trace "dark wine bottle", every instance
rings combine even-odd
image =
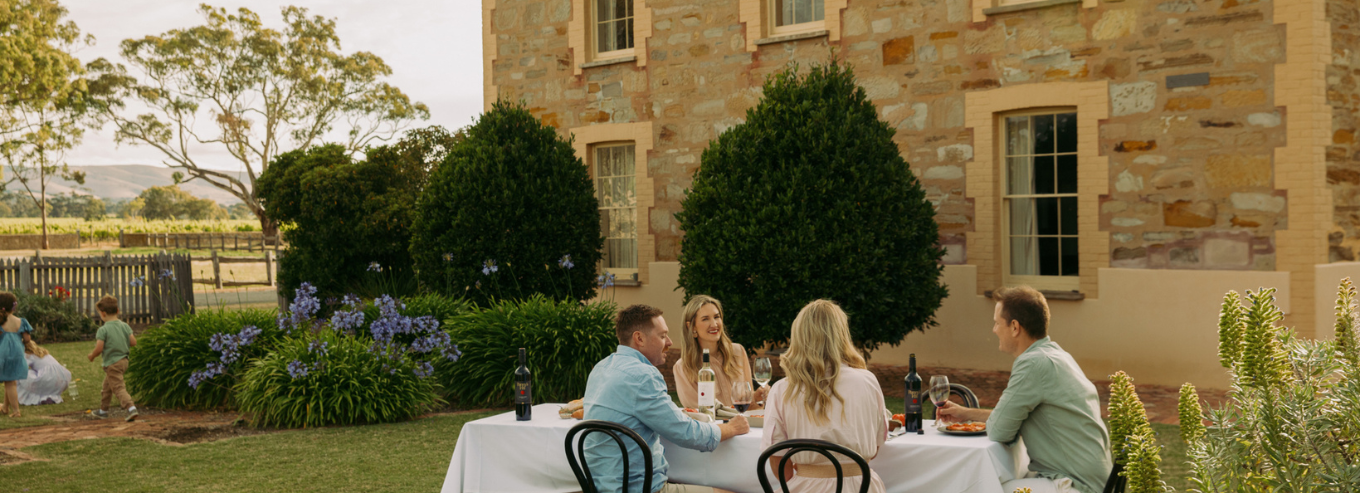
[[[912,433],[923,433],[922,412],[923,407],[921,402],[922,390],[922,381],[916,370],[916,361],[915,354],[911,353],[909,360],[909,371],[904,379],[905,385],[904,410],[905,418],[905,432]]]
[[[514,392],[515,390],[514,402],[516,418],[519,421],[528,421],[532,419],[532,401],[531,374],[526,365],[526,352],[524,348],[519,348],[518,353],[518,366],[514,373]]]

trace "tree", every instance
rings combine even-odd
[[[538,293],[558,299],[588,299],[594,295],[595,268],[601,257],[600,217],[590,175],[568,140],[560,138],[555,129],[540,122],[522,106],[499,100],[471,126],[464,129],[464,138],[456,142],[441,166],[437,167],[418,201],[410,249],[419,282],[429,289],[450,294],[464,294],[481,305],[494,298],[523,299]]]
[[[850,316],[853,341],[866,354],[884,343],[896,345],[909,333],[935,325],[934,315],[948,291],[940,282],[942,253],[933,207],[893,141],[894,128],[878,119],[876,109],[857,85],[851,70],[833,61],[800,76],[792,66],[765,81],[763,100],[746,114],[746,121],[722,134],[703,151],[701,165],[676,217],[684,234],[679,282],[687,295],[710,294],[723,301],[733,340],[752,348],[786,341],[793,318],[806,303],[821,298],[836,300]]]
[[[150,111],[136,116],[108,112],[117,126],[116,138],[119,142],[152,147],[164,153],[166,165],[182,171],[189,180],[201,180],[234,194],[256,214],[266,235],[276,234],[276,225],[269,220],[255,192],[256,181],[277,156],[290,149],[307,149],[319,143],[335,129],[344,132],[343,148],[352,155],[379,141],[390,139],[412,120],[429,118],[426,105],[413,102],[397,88],[382,81],[392,71],[381,59],[368,51],[342,55],[334,19],[307,16],[307,9],[289,6],[281,10],[286,27],[280,32],[264,26],[255,12],[242,8],[235,14],[204,4],[199,7],[206,24],[122,42],[121,53],[126,61],[141,72],[141,81],[125,79],[123,66],[109,66],[104,73],[125,83],[118,85],[119,94],[143,103]],[[204,163],[191,147],[198,144],[222,145],[245,172],[246,178],[213,168],[224,163]],[[204,112],[211,116],[209,125],[198,122]]]
[[[408,131],[396,144],[369,149],[365,161],[353,161],[342,146],[330,145],[281,154],[258,181],[258,194],[270,219],[291,226],[284,233],[289,245],[289,253],[280,259],[280,282],[285,292],[291,292],[303,282],[310,282],[323,297],[355,293],[368,297],[413,294],[414,283],[367,282],[375,278],[399,281],[414,278],[410,251],[411,225],[416,215],[416,200],[425,186],[431,170],[443,161],[456,138],[442,128],[436,126]]]
[[[120,211],[120,217],[125,218],[137,218],[142,217],[142,213],[145,206],[145,199],[138,197],[123,204]]]
[[[81,217],[86,221],[91,221],[102,220],[106,217],[107,211],[105,203],[101,199],[93,197],[89,197],[84,206]]]
[[[177,185],[149,187],[141,192],[138,198],[141,202],[139,209],[140,216],[152,220],[192,219],[193,220],[222,219],[226,217],[226,211],[210,199],[200,198],[180,189]]]
[[[0,51],[0,95],[4,99],[4,112],[0,119],[0,158],[8,169],[6,185],[18,183],[37,207],[42,220],[42,248],[48,248],[47,227],[47,184],[54,175],[83,184],[84,173],[71,171],[64,161],[64,154],[79,143],[85,129],[99,126],[99,113],[121,106],[119,101],[103,83],[87,81],[84,76],[87,70],[70,52],[78,45],[91,43],[94,38],[83,35],[72,21],[62,21],[68,11],[56,2],[49,0],[22,0],[6,4],[7,9],[0,9],[0,33],[5,49]],[[102,60],[91,63],[92,68],[104,67]]]

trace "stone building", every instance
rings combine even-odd
[[[901,362],[910,351],[932,366],[1009,369],[1011,358],[996,351],[987,292],[1000,285],[1029,283],[1050,293],[1053,336],[1097,379],[1122,368],[1144,383],[1220,386],[1227,381],[1216,359],[1218,305],[1225,291],[1274,286],[1289,323],[1305,336],[1330,337],[1335,288],[1341,277],[1360,272],[1360,157],[1355,111],[1360,104],[1360,3],[1334,0],[482,0],[485,97],[521,100],[542,120],[569,135],[600,186],[607,241],[606,267],[624,279],[614,296],[622,303],[647,300],[667,310],[672,330],[679,330],[678,254],[683,235],[673,219],[707,144],[759,102],[763,78],[791,63],[824,63],[832,53],[849,62],[884,120],[897,127],[896,142],[936,205],[951,295],[937,314],[941,326],[873,354],[875,362]]]

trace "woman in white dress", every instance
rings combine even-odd
[[[876,377],[866,369],[866,362],[851,342],[847,316],[837,304],[828,300],[816,300],[804,307],[793,323],[789,347],[779,361],[787,376],[772,387],[766,405],[763,443],[765,447],[790,439],[818,439],[838,444],[856,452],[867,462],[874,457],[886,439],[890,416],[885,408],[883,393]],[[789,491],[799,493],[823,493],[836,491],[835,467],[821,453],[803,452],[794,455],[789,462],[794,465],[782,472],[788,479]],[[842,458],[841,462],[845,479],[844,491],[859,491],[863,473],[850,458]],[[870,493],[885,493],[885,488],[878,474],[871,470]],[[777,470],[782,456],[771,456],[771,468]]]
[[[59,404],[63,402],[62,395],[69,385],[72,379],[70,371],[62,365],[45,349],[37,345],[30,340],[25,346],[25,357],[28,364],[28,379],[18,381],[18,400],[21,405]]]

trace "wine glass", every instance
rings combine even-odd
[[[769,357],[756,357],[752,369],[754,379],[763,387],[768,387],[768,383],[772,377],[772,367]]]
[[[752,401],[754,393],[750,382],[744,380],[733,383],[731,399],[732,398],[734,407],[741,413],[745,413],[749,407]]]
[[[933,375],[930,381],[929,395],[933,404],[935,405],[936,413],[936,421],[937,429],[943,422],[938,413],[939,408],[945,405],[950,396],[951,390],[948,377],[941,375]]]

